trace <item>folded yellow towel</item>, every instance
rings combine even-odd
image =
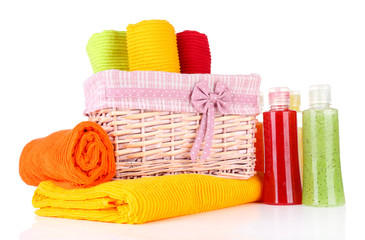
[[[118,180],[105,183],[90,188],[78,189],[65,189],[57,186],[49,181],[45,181],[40,184],[36,190],[33,197],[33,206],[38,209],[35,214],[42,216],[69,218],[118,223],[127,223],[131,224],[148,222],[162,219],[208,211],[260,200],[262,189],[262,184],[259,177],[255,176],[248,180],[237,180],[220,178],[206,175],[190,174],[181,174],[147,178],[124,180]]]

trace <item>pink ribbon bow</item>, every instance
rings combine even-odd
[[[231,103],[232,95],[227,87],[223,83],[218,81],[215,88],[214,92],[209,92],[209,88],[208,81],[200,82],[194,87],[191,98],[192,103],[198,112],[203,114],[198,132],[193,146],[191,150],[191,158],[194,163],[196,159],[202,144],[204,138],[205,146],[204,144],[203,153],[200,159],[204,160],[210,155],[210,151],[213,141],[214,129],[214,125],[215,109],[216,107],[221,114],[227,113]]]

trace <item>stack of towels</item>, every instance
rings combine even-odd
[[[98,124],[87,121],[79,124],[73,129],[55,132],[46,137],[33,140],[25,146],[20,158],[19,169],[20,176],[27,185],[37,186],[32,200],[37,215],[118,223],[138,224],[163,219],[233,206],[245,203],[259,201],[261,197],[262,187],[262,182],[259,177],[255,176],[248,180],[225,179],[213,176],[193,174],[185,174],[112,181],[116,169],[113,146],[107,134]],[[151,20],[128,26],[127,32],[107,31],[93,35],[88,43],[87,49],[94,72],[110,69],[129,70],[143,70],[180,72],[180,66],[189,66],[187,72],[195,69],[189,64],[185,64],[179,59],[175,32],[173,27],[166,21],[158,20]],[[204,58],[209,64],[202,64],[202,71],[210,71],[210,52],[208,57],[207,39],[202,35]],[[185,60],[194,55],[187,54],[189,41],[182,39],[184,47]],[[126,45],[128,50],[128,57],[126,57]],[[183,32],[181,36],[187,34]]]
[[[134,24],[129,24],[126,31],[116,31],[112,30],[95,33],[89,40],[86,48],[94,73],[111,69],[116,69],[124,71],[160,71],[180,73],[211,73],[211,57],[208,39],[205,34],[194,31],[184,31],[176,34],[174,28],[168,21],[162,20],[147,20]]]

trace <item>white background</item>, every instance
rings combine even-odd
[[[106,239],[306,239],[363,239],[365,158],[364,154],[365,35],[365,8],[362,1],[237,1],[109,1],[2,1],[0,8],[0,49],[1,159],[1,239]],[[19,156],[24,145],[32,139],[45,136],[58,130],[71,128],[86,118],[82,116],[84,106],[83,81],[93,73],[85,49],[88,39],[92,34],[106,29],[125,30],[128,23],[135,23],[146,19],[165,19],[175,26],[176,31],[195,30],[208,34],[212,55],[212,73],[227,74],[242,74],[257,73],[262,76],[262,89],[266,96],[269,86],[285,86],[302,91],[303,110],[307,107],[307,91],[310,84],[327,83],[332,86],[333,106],[339,109],[340,119],[341,153],[343,178],[347,203],[343,208],[319,209],[300,206],[294,207],[276,207],[252,204],[136,226],[36,217],[31,202],[34,187],[28,186],[21,181],[18,172]]]

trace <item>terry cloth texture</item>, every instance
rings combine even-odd
[[[127,47],[126,32],[124,31],[105,30],[104,32],[98,33],[93,34],[89,40],[86,48],[90,61],[92,67],[95,74],[96,73],[102,71],[111,69],[115,69],[127,71],[129,70],[128,63],[128,52]]]
[[[129,62],[130,71],[159,71],[180,73],[179,61],[175,31],[174,27],[168,22],[164,20],[146,20],[135,24],[130,24],[127,28],[127,38]]]
[[[30,185],[37,186],[42,181],[51,180],[59,186],[66,188],[80,188],[93,186],[111,180],[115,174],[116,167],[115,164],[113,146],[106,132],[98,124],[88,121],[79,123],[75,128],[68,130],[64,130],[53,133],[46,137],[33,140],[25,146],[20,157],[19,168],[20,175],[24,182]]]
[[[202,73],[211,74],[211,56],[208,39],[206,35],[202,33],[195,31],[187,31],[189,30],[177,33],[177,40],[179,57],[180,63],[181,73]]]
[[[69,190],[59,187],[49,181],[42,182],[36,190],[33,197],[33,206],[38,209],[35,214],[42,216],[67,218],[119,223],[138,224],[163,219],[197,213],[224,208],[260,200],[262,189],[262,183],[259,177],[255,176],[247,180],[242,180],[226,179],[207,175],[189,174],[182,174],[126,180],[118,180],[105,183],[90,188]]]

